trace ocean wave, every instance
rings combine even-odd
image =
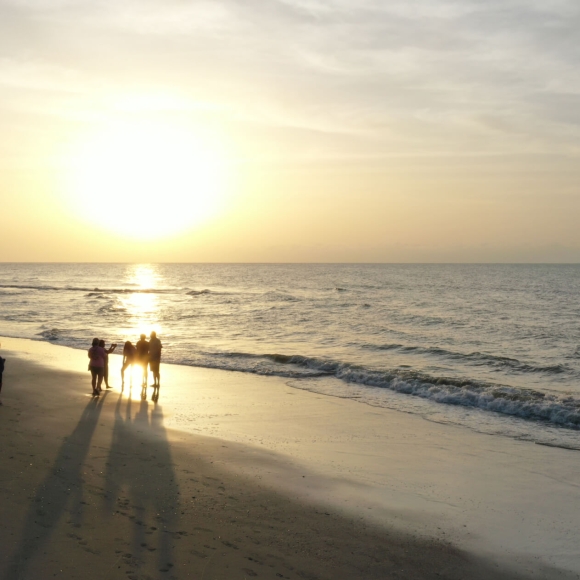
[[[285,368],[272,366],[271,361],[277,362],[273,357],[283,356],[281,355],[262,355],[232,352],[225,352],[221,353],[200,353],[201,356],[172,362],[198,367],[249,373],[265,376],[276,376],[295,379],[304,378],[315,378],[329,375],[326,371],[319,369],[311,369],[286,366]],[[283,360],[280,361],[284,364]]]
[[[100,287],[90,288],[84,287],[37,285],[21,285],[1,284],[0,289],[8,289],[31,290],[44,291],[63,292],[85,292],[91,295],[104,293],[109,294],[169,294],[180,293],[178,289],[164,288],[98,288]]]
[[[202,290],[192,290],[186,293],[187,295],[194,296],[210,294],[212,293],[212,291],[208,289],[204,289]]]
[[[57,328],[53,328],[51,329],[47,329],[37,334],[37,336],[49,341],[56,341],[62,339],[63,331]]]
[[[114,302],[110,301],[110,302],[104,304],[98,308],[98,312],[103,313],[120,313],[128,311],[125,307],[119,306]]]
[[[206,289],[198,290],[194,289],[186,291],[186,295],[193,296],[208,296],[206,295],[214,296],[235,296],[240,294],[240,292],[233,291],[229,291]]]
[[[394,351],[411,354],[415,354],[438,356],[445,359],[462,362],[476,366],[490,366],[496,368],[513,370],[518,372],[527,373],[534,373],[557,374],[569,372],[569,368],[562,364],[550,365],[535,365],[523,362],[518,359],[479,352],[462,353],[437,347],[428,347],[412,346],[395,343],[390,344],[376,345],[363,345],[363,347],[371,350]]]
[[[300,300],[296,297],[290,294],[285,292],[275,291],[269,291],[262,294],[262,298],[268,302],[273,301],[280,302],[278,301],[285,302],[295,302]]]
[[[202,360],[187,362],[196,366],[294,378],[308,378],[324,376],[331,376],[347,383],[387,389],[399,393],[427,399],[435,403],[475,408],[529,420],[546,422],[566,428],[580,429],[580,398],[564,395],[548,394],[535,390],[490,383],[469,379],[458,379],[447,377],[438,377],[407,369],[375,370],[347,363],[299,355],[271,354],[264,355],[236,352],[206,353]]]

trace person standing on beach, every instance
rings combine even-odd
[[[111,345],[109,349],[105,349],[105,343],[104,339],[99,341],[99,346],[105,350],[105,362],[103,376],[105,384],[107,389],[111,388],[108,383],[108,355],[114,351],[117,345],[116,343]]]
[[[161,355],[162,344],[155,331],[152,331],[150,335],[149,348],[149,366],[152,373],[154,382],[153,386],[156,388],[160,388],[160,369],[159,371]]]
[[[2,386],[2,378],[5,365],[6,359],[0,357],[0,392],[1,394]],[[2,405],[1,399],[0,401],[0,405]]]
[[[99,346],[99,338],[94,338],[92,342],[92,346],[88,351],[89,363],[89,367],[92,377],[93,396],[97,396],[100,394],[104,371],[106,354],[105,349]]]
[[[130,341],[126,341],[124,345],[123,352],[123,360],[121,372],[122,382],[122,387],[124,387],[124,374],[126,369],[131,365],[131,386],[132,384],[132,372],[135,361],[136,353],[136,349]]]
[[[136,350],[137,360],[138,364],[142,367],[142,387],[145,388],[147,384],[148,367],[149,357],[149,342],[146,341],[146,335],[141,333],[140,339],[136,344]]]

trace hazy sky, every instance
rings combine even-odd
[[[580,261],[580,3],[576,0],[327,0],[150,1],[0,0],[0,181],[2,261]]]

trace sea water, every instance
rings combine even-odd
[[[541,443],[580,450],[580,306],[577,293],[580,283],[580,265],[440,265],[110,264],[24,264],[0,263],[0,335],[48,341],[78,349],[89,348],[93,336],[121,344],[156,329],[163,343],[163,362],[285,377],[289,386],[335,397],[351,398],[359,403],[418,414],[429,420],[460,425],[493,435],[516,437]]]

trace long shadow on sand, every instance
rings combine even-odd
[[[27,514],[20,544],[4,576],[5,580],[16,580],[24,576],[29,561],[35,556],[48,540],[54,528],[70,505],[81,504],[83,484],[82,471],[106,396],[91,399],[85,408],[77,425],[71,435],[67,437],[60,449],[55,462],[48,475],[38,488],[31,502],[31,506]],[[82,521],[82,511],[75,514],[78,522]]]
[[[173,566],[171,542],[178,538],[176,509],[179,504],[179,492],[163,421],[162,408],[155,403],[151,405],[143,398],[136,402],[121,392],[116,403],[112,442],[109,453],[105,481],[105,491],[107,499],[107,510],[119,524],[119,528],[130,531],[130,544],[127,548],[125,563],[130,569],[137,570],[145,566],[167,573]],[[119,542],[129,543],[126,536],[118,538]]]

